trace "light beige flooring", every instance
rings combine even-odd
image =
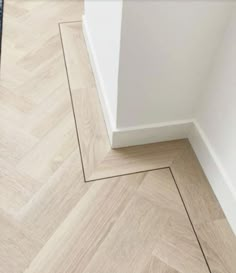
[[[163,273],[235,273],[236,263],[236,240],[188,142],[185,140],[112,150],[109,144],[93,77],[82,32],[81,22],[67,23],[73,21],[81,21],[83,6],[81,1],[71,0],[21,0],[5,0],[5,9],[0,91],[0,273],[73,273],[132,273],[144,273],[148,272]],[[72,96],[74,109],[73,114],[70,95]],[[74,113],[76,118],[76,128],[74,120]]]

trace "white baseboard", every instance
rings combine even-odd
[[[106,125],[110,141],[112,148],[131,146],[164,141],[176,139],[186,138],[190,127],[191,121],[180,121],[169,123],[152,124],[147,126],[134,127],[124,128],[119,128],[117,129],[111,117],[112,117],[110,107],[105,96],[105,87],[104,82],[97,59],[96,52],[94,48],[92,39],[90,33],[88,24],[85,16],[83,16],[83,32],[86,44],[91,65],[96,83],[99,97],[101,104]]]
[[[235,234],[236,234],[236,193],[232,183],[229,178],[220,161],[207,138],[197,122],[194,121],[188,137],[193,148],[204,171],[215,194]]]
[[[111,118],[112,117],[109,105],[104,94],[104,82],[99,67],[85,16],[83,18],[83,31],[87,47],[92,68],[97,86],[99,96],[110,141],[112,148],[124,147],[172,140],[176,139],[189,138],[191,144],[209,181],[214,192],[235,234],[236,234],[236,194],[233,186],[218,158],[206,137],[196,121],[192,120],[178,121],[154,124],[144,126],[124,128],[119,128],[117,129]]]
[[[105,87],[103,78],[101,74],[99,65],[97,59],[96,52],[94,48],[87,21],[85,16],[84,14],[82,23],[83,29],[83,33],[85,40],[91,65],[96,83],[97,88],[100,101],[102,108],[105,121],[109,138],[111,144],[112,144],[112,140],[113,132],[115,127],[111,118],[112,117],[109,105],[106,98],[104,94]]]
[[[176,139],[187,138],[189,127],[192,121],[180,121],[169,123],[152,124],[147,126],[134,127],[124,128],[119,128],[117,129],[112,119],[111,111],[109,105],[105,96],[105,87],[104,82],[96,56],[96,52],[94,48],[87,21],[85,16],[83,16],[83,32],[86,44],[91,65],[95,79],[99,97],[101,104],[106,125],[110,141],[112,148],[131,146],[164,141]]]
[[[176,139],[189,138],[191,144],[207,177],[212,188],[235,234],[236,234],[236,192],[234,187],[222,165],[218,157],[214,151],[211,145],[198,123],[194,120],[186,120],[184,121],[178,121],[166,123],[160,123],[146,126],[123,128],[113,131],[112,143],[112,147],[115,148],[138,145],[172,140]]]
[[[187,138],[189,133],[189,131],[192,126],[192,120],[186,120],[184,121],[179,121],[160,123],[154,124],[135,127],[121,128],[113,131],[112,143],[112,147],[115,148],[139,145],[158,142]]]

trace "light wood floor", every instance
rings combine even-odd
[[[74,0],[37,0],[5,0],[5,7],[0,92],[0,273],[148,273],[236,273],[236,240],[187,140],[132,147],[115,150],[110,148],[95,84],[89,61],[82,30],[81,19],[83,11],[83,2]]]

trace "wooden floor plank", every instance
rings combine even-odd
[[[157,259],[156,257],[152,256],[149,263],[148,264],[142,273],[174,273],[181,273],[179,272],[167,265],[163,262]]]
[[[196,272],[209,273],[203,256],[198,244],[169,170],[159,170],[154,172],[130,175],[117,178],[102,180],[97,183],[93,183],[89,190],[75,207],[67,218],[54,234],[29,267],[26,273],[40,272],[49,273],[73,272],[96,273],[142,272],[146,266],[153,254],[165,258],[158,251],[161,242],[165,242],[166,247],[169,251],[165,259],[174,269],[173,265],[180,268],[182,273],[189,273]],[[179,212],[174,209],[161,206],[149,199],[143,187],[146,182],[156,192],[156,196],[168,197],[171,188],[174,203],[178,204]],[[172,250],[172,243],[176,243],[176,250],[184,256],[181,260]],[[182,267],[183,258],[188,258],[188,266]],[[179,231],[178,238],[174,240],[174,228]],[[174,226],[171,234],[169,226]],[[168,238],[166,231],[173,236]]]
[[[70,156],[63,164],[60,168],[36,194],[34,194],[30,201],[23,206],[16,216],[17,221],[23,226],[35,234],[37,234],[37,238],[40,238],[40,241],[44,243],[49,239],[60,224],[67,216],[71,210],[80,200],[90,187],[92,185],[84,183],[83,174],[80,159],[80,155],[78,149],[70,155]]]
[[[209,273],[196,236],[197,235],[212,273],[235,273],[235,255],[236,251],[235,238],[195,156],[185,140],[132,147],[122,149],[112,150],[109,143],[98,96],[83,36],[81,23],[61,23],[69,21],[82,21],[83,1],[51,1],[5,0],[5,10],[0,88],[0,183],[0,273],[66,273],[101,272],[144,273],[149,272],[172,273]],[[81,150],[78,146],[68,83],[67,72],[69,77]],[[146,171],[156,168],[166,168],[162,170]]]
[[[185,144],[184,140],[131,147],[120,149],[111,149],[103,116],[89,60],[82,29],[82,23],[78,22],[79,23],[61,24],[61,30],[66,62],[74,106],[75,114],[83,159],[85,171],[86,180],[92,180],[130,173],[158,168],[168,167],[172,161],[181,151]]]
[[[22,172],[30,175],[34,178],[42,181],[49,178],[62,164],[77,147],[78,146],[75,131],[73,117],[71,112],[63,118],[61,122],[46,135],[42,139],[32,150],[31,149],[17,165],[18,170]]]
[[[1,220],[0,229],[0,272],[3,273],[9,272],[14,273],[22,273],[27,267],[30,263],[34,256],[35,256],[42,246],[40,242],[30,233],[26,231],[13,222],[14,221],[0,212],[0,222]]]
[[[194,227],[198,236],[204,252],[208,260],[212,272],[234,272],[236,267],[236,254],[233,250],[236,246],[236,237],[230,227],[221,208],[199,163],[190,145],[189,144],[180,158],[171,164],[171,169],[175,178]]]
[[[224,217],[223,219],[212,221],[207,222],[196,227],[198,233],[199,239],[202,245],[212,270],[212,272],[234,272],[236,267],[236,261],[235,257],[236,257],[235,251],[236,247],[236,240],[234,235],[226,219]]]

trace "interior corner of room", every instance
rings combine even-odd
[[[236,1],[179,0],[175,1],[143,0],[4,0],[0,83],[0,273],[148,273],[235,273],[236,263],[236,178],[235,174],[236,150],[236,76]]]
[[[143,1],[120,1],[105,2],[101,5],[85,0],[85,9],[83,21],[83,28],[92,67],[96,81],[111,144],[113,148],[184,138],[188,138],[234,231],[236,232],[236,178],[235,173],[236,149],[236,128],[235,124],[236,110],[235,104],[236,98],[235,86],[236,52],[236,10],[234,1],[191,1],[191,4],[183,1],[149,1],[148,5]]]

